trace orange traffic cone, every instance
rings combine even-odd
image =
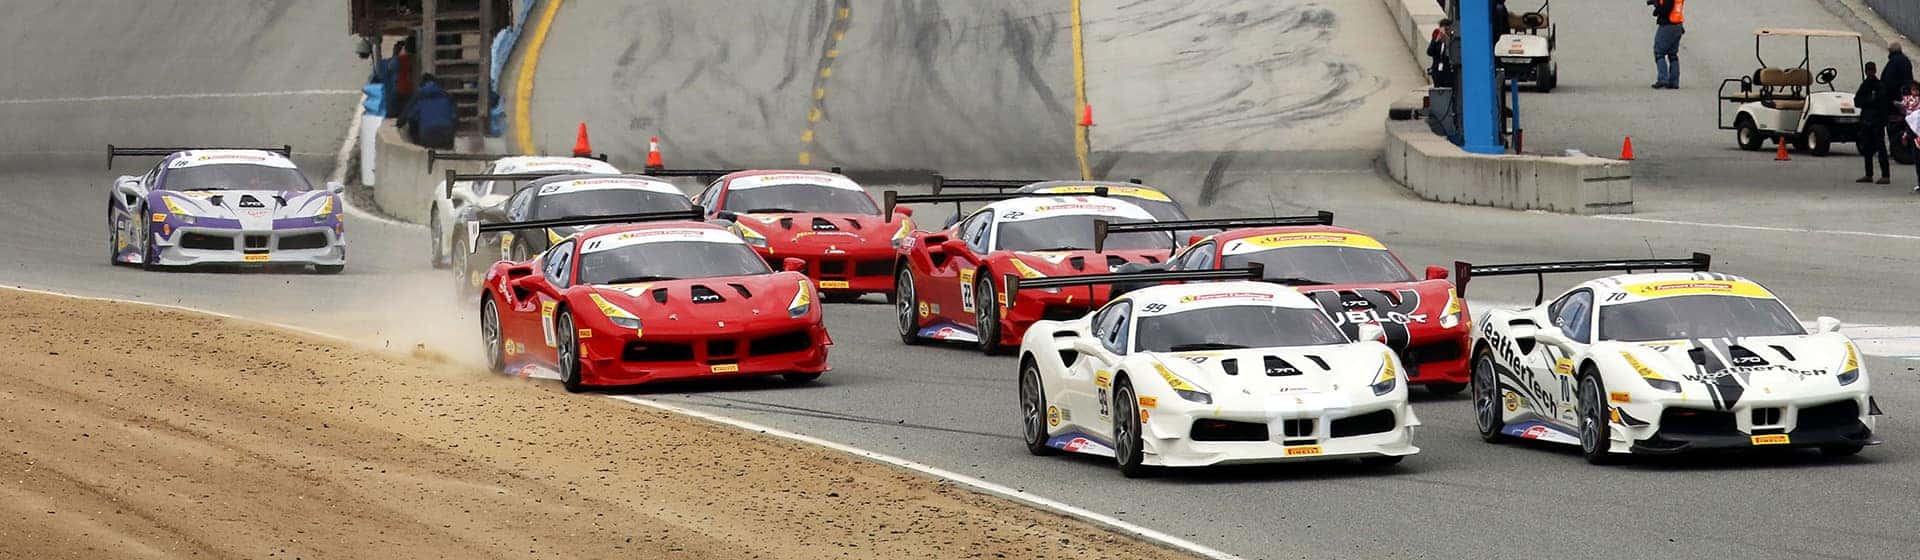
[[[650,138],[649,147],[645,167],[650,170],[655,170],[664,169],[664,164],[663,157],[660,146],[660,140],[657,136]]]
[[[1776,140],[1777,146],[1776,161],[1789,161],[1790,159],[1787,146],[1787,141],[1783,138]]]
[[[1082,127],[1090,127],[1094,126],[1093,113],[1092,105],[1088,104],[1083,106],[1083,112],[1078,125]]]
[[[593,153],[590,143],[587,126],[584,122],[581,122],[578,127],[576,143],[573,148],[572,155],[575,157],[592,157]]]
[[[1633,144],[1630,136],[1626,136],[1624,140],[1621,155],[1619,159],[1625,161],[1633,161],[1635,158]]]

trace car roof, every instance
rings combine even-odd
[[[577,192],[603,190],[637,190],[665,194],[686,195],[679,188],[662,179],[640,175],[575,174],[545,177],[529,183],[526,188],[536,188],[539,196]]]
[[[864,187],[846,176],[836,173],[812,170],[751,170],[729,174],[723,178],[725,187],[730,190],[742,190],[790,184],[798,184],[813,185],[864,192]]]
[[[684,221],[672,221],[600,226],[589,229],[577,235],[582,244],[582,252],[594,252],[639,244],[676,241],[699,241],[716,243],[747,244],[744,240],[726,228],[702,222]]]
[[[1600,305],[1615,305],[1688,295],[1713,295],[1762,299],[1778,299],[1769,290],[1750,280],[1738,276],[1709,272],[1620,274],[1586,281],[1575,288],[1591,289]]]
[[[495,160],[492,172],[498,174],[509,174],[527,172],[556,171],[575,171],[583,173],[616,174],[620,172],[616,167],[607,162],[592,158],[552,156],[511,156]]]
[[[211,149],[207,150],[191,150],[174,153],[166,162],[165,167],[169,169],[197,167],[204,165],[233,164],[252,165],[291,169],[298,168],[290,159],[277,152],[262,150],[232,149]]]
[[[1135,204],[1114,198],[1086,196],[1047,196],[1043,197],[1025,197],[996,201],[983,207],[981,211],[992,211],[998,218],[999,222],[1015,222],[1062,216],[1086,215],[1119,217],[1153,221],[1153,216]]]
[[[1172,198],[1159,189],[1141,184],[1106,181],[1046,181],[1022,186],[1017,192],[1028,193],[1061,194],[1093,194],[1097,188],[1106,187],[1110,196],[1121,196],[1159,202],[1173,203]]]
[[[1211,238],[1219,242],[1223,254],[1243,254],[1288,247],[1323,246],[1345,247],[1375,250],[1387,250],[1383,244],[1368,234],[1345,228],[1330,226],[1281,226],[1230,230],[1215,235]]]
[[[1248,281],[1227,281],[1223,282],[1202,282],[1153,286],[1128,292],[1116,301],[1127,300],[1135,303],[1134,311],[1135,315],[1158,315],[1206,308],[1247,305],[1262,305],[1278,307],[1321,310],[1316,303],[1293,288],[1273,283]]]

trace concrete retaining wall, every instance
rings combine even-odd
[[[1387,121],[1388,141],[1382,158],[1391,177],[1426,200],[1522,210],[1539,210],[1575,214],[1632,213],[1633,207],[1631,168],[1629,162],[1591,157],[1552,157],[1528,155],[1480,155],[1467,153],[1429,130],[1424,121]]]
[[[380,128],[377,140],[376,176],[378,181],[373,187],[373,196],[376,203],[384,213],[398,219],[423,225],[429,223],[429,212],[434,190],[440,187],[446,169],[452,168],[464,173],[478,172],[485,166],[485,162],[454,161],[440,161],[429,173],[426,148],[408,142],[391,119]]]

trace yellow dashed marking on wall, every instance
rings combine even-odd
[[[1071,0],[1070,14],[1073,69],[1076,103],[1071,117],[1075,130],[1075,153],[1083,180],[1092,180],[1090,163],[1090,132],[1087,127],[1079,126],[1079,119],[1087,104],[1085,61],[1081,0]]]
[[[826,84],[833,74],[833,64],[840,55],[840,43],[844,40],[847,28],[850,24],[851,12],[850,0],[835,0],[834,19],[829,28],[829,39],[823,47],[819,63],[817,76],[811,92],[810,106],[806,116],[806,124],[801,135],[801,149],[796,158],[800,166],[809,166],[813,164],[813,149],[817,136],[816,127],[827,118],[825,111]]]
[[[533,82],[542,49],[553,20],[563,0],[553,0],[543,3],[541,11],[533,22],[522,57],[522,61],[515,77],[514,107],[510,124],[515,150],[523,154],[538,153],[531,136],[530,113],[530,99],[532,95]]]

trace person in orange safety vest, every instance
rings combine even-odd
[[[1651,87],[1655,89],[1679,89],[1680,67],[1678,55],[1682,37],[1685,33],[1684,0],[1647,0],[1647,4],[1653,7],[1657,26],[1653,45],[1657,76]]]

